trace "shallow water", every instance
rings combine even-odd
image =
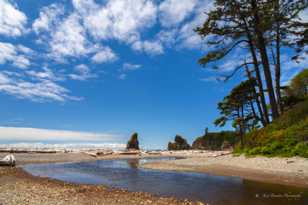
[[[47,164],[41,164],[25,165],[23,169],[36,176],[48,177],[69,182],[85,184],[102,184],[117,188],[124,188],[131,191],[142,191],[164,196],[172,196],[180,198],[185,198],[202,201],[215,205],[222,205],[226,204],[235,205],[278,205],[295,204],[301,205],[308,204],[308,189],[257,182],[243,179],[239,177],[235,177],[215,176],[202,173],[176,172],[147,170],[138,167],[142,163],[158,160],[167,160],[172,158],[162,158],[160,159],[145,159],[107,160],[102,160],[90,162]]]

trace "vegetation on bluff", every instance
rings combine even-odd
[[[220,150],[229,149],[233,147],[238,141],[238,137],[236,133],[236,132],[231,131],[213,132],[208,132],[207,128],[204,134],[205,135],[196,138],[192,145],[192,149],[205,150]]]
[[[271,124],[259,130],[255,130],[245,135],[245,145],[243,149],[238,148],[234,150],[237,153],[245,153],[249,155],[281,156],[289,157],[292,156],[299,156],[308,158],[308,98],[306,100],[297,104],[285,113]]]

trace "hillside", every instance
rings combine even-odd
[[[221,132],[206,132],[204,135],[197,138],[196,139],[193,143],[192,145],[192,149],[207,150],[219,150],[228,149],[234,146],[238,141],[238,137],[237,137],[235,132],[229,131],[223,131]]]
[[[245,149],[236,149],[235,152],[243,152],[249,155],[281,156],[287,157],[294,156],[299,156],[308,158],[308,98],[306,100],[297,104],[286,112],[271,124],[262,129],[253,131],[249,133],[245,136]]]

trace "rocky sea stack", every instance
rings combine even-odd
[[[130,139],[127,144],[127,149],[132,149],[139,150],[138,134],[139,133],[133,133]]]
[[[169,142],[168,145],[168,150],[189,150],[191,148],[189,144],[188,144],[186,139],[185,139],[179,135],[176,135],[175,138],[174,142]]]

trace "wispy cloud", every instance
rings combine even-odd
[[[90,143],[97,142],[118,142],[122,140],[122,136],[114,134],[105,133],[85,132],[74,131],[64,130],[59,130],[43,129],[24,127],[0,127],[0,142],[8,141],[17,142],[86,142]]]
[[[139,64],[125,63],[123,64],[121,69],[119,69],[119,73],[120,73],[118,77],[121,80],[125,80],[127,77],[127,73],[130,72],[136,71],[140,69],[143,66]]]
[[[142,66],[139,64],[124,63],[123,66],[123,71],[134,71],[140,69]]]
[[[101,48],[100,48],[98,52],[91,58],[92,62],[97,63],[101,63],[112,62],[118,59],[117,55],[110,49],[112,48],[107,47],[103,47]]]
[[[92,73],[90,69],[87,65],[83,64],[81,64],[79,65],[74,68],[75,72],[76,73],[73,73],[69,74],[69,77],[74,80],[78,80],[83,81],[93,78],[96,78],[97,76],[96,74]]]
[[[29,59],[33,52],[31,49],[21,45],[16,45],[16,46],[10,43],[1,42],[0,40],[0,65],[8,63],[20,68],[24,69],[30,66],[30,61]]]
[[[4,93],[12,95],[18,98],[25,99],[38,102],[47,101],[51,101],[49,100],[56,101],[64,102],[67,100],[80,100],[81,98],[76,97],[69,95],[70,91],[51,80],[47,79],[38,79],[34,81],[25,80],[17,74],[13,72],[0,72],[0,92],[4,92]]]
[[[198,1],[199,0],[188,0],[184,1],[172,0],[164,0],[159,6],[159,11],[160,21],[162,25],[168,27],[176,25],[180,23],[192,12]]]
[[[69,3],[62,1],[58,3],[53,3],[37,9],[38,14],[36,19],[31,19],[29,15],[18,7],[18,1],[6,0],[0,0],[0,37],[4,36],[7,42],[0,42],[0,63],[2,71],[0,73],[0,92],[15,96],[15,97],[35,101],[55,101],[64,102],[68,100],[77,100],[82,99],[74,96],[66,85],[70,83],[65,81],[75,80],[84,81],[98,77],[94,69],[100,67],[96,64],[121,62],[123,66],[114,70],[112,75],[120,79],[126,79],[130,72],[142,68],[137,64],[123,63],[128,55],[122,58],[120,51],[128,48],[137,55],[148,55],[154,58],[167,53],[169,49],[202,49],[202,38],[193,30],[202,24],[206,18],[206,13],[212,9],[213,0],[162,0],[158,1],[148,0],[106,0],[102,1],[88,0],[73,0]],[[221,64],[222,72],[231,72],[238,63],[238,58],[236,56]],[[297,65],[293,63],[286,62],[285,66],[290,69]],[[64,71],[60,75],[57,68],[60,63]],[[300,14],[303,20],[307,19],[307,11]],[[214,78],[204,78],[203,81],[212,82]],[[114,48],[121,45],[121,49]],[[9,67],[4,70],[4,65]],[[26,43],[24,46],[19,43]]]
[[[143,41],[137,41],[133,44],[132,48],[137,51],[146,53],[153,56],[154,55],[159,55],[164,53],[164,49],[162,43],[159,41],[150,41],[147,40]]]

